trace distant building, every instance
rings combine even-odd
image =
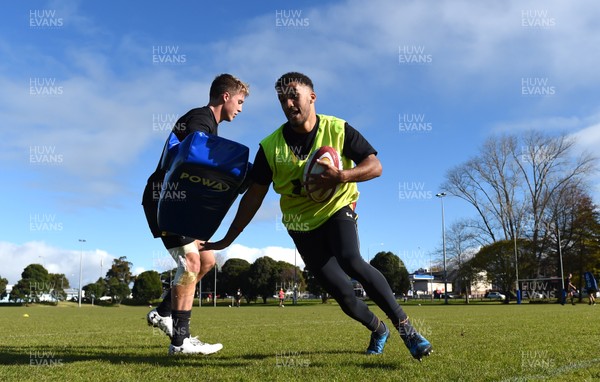
[[[470,287],[470,292],[471,296],[476,297],[483,297],[489,290],[495,289],[491,283],[487,281],[487,272],[483,271],[477,274],[477,280],[473,281]]]
[[[66,294],[66,296],[65,300],[68,301],[72,300],[73,299],[78,299],[79,293],[79,289],[75,288],[68,288],[64,290]],[[82,290],[82,298],[85,297],[85,291]]]
[[[421,270],[409,275],[414,298],[427,298],[436,293],[440,294],[444,294],[444,282],[443,271],[426,273]],[[472,282],[468,289],[472,297],[483,297],[487,291],[493,289],[493,285],[487,281],[486,272],[480,272]],[[461,285],[459,280],[455,271],[448,271],[447,278],[448,294],[456,290],[458,294],[462,288],[463,292],[465,288]]]
[[[7,303],[11,301],[9,301],[10,295],[11,290],[12,292],[13,285],[10,285],[10,284],[6,286],[6,293],[4,297],[0,299],[0,303]]]
[[[415,273],[409,274],[409,278],[411,286],[412,294],[414,298],[426,297],[431,297],[435,293],[444,293],[445,291],[444,287],[443,272],[421,273]],[[452,293],[452,283],[449,279],[447,284],[448,288],[448,293]]]

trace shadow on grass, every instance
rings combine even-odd
[[[238,356],[223,356],[219,354],[205,356],[201,355],[186,355],[168,356],[166,347],[160,346],[147,347],[143,350],[156,347],[155,354],[139,354],[134,347],[118,346],[78,346],[72,347],[42,345],[38,346],[19,347],[13,346],[0,346],[0,365],[30,365],[59,363],[63,366],[80,362],[106,362],[119,365],[124,364],[145,364],[168,367],[175,366],[200,366],[209,363],[214,366],[225,365],[229,367],[247,367],[251,362],[245,362]]]
[[[56,364],[67,365],[82,362],[103,362],[117,365],[128,364],[147,364],[153,366],[171,367],[176,366],[198,366],[209,365],[215,367],[234,367],[245,368],[253,365],[256,360],[276,359],[276,354],[255,353],[229,356],[221,353],[207,356],[199,355],[189,355],[167,356],[165,346],[154,346],[145,348],[144,351],[155,348],[154,354],[137,354],[135,348],[121,345],[111,346],[59,346],[43,345],[22,347],[12,346],[0,346],[0,365],[11,365],[15,366],[49,364]],[[354,359],[348,361],[359,367],[367,368],[397,370],[402,368],[401,362],[394,360],[388,360],[384,362],[376,356],[367,356],[361,351],[340,350],[321,350],[302,352],[301,356],[311,361],[307,367],[315,368],[332,366],[322,358],[328,355],[347,355]],[[365,356],[363,360],[356,360],[355,355]]]

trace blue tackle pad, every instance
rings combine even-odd
[[[598,287],[596,279],[594,277],[593,273],[588,271],[584,273],[584,277],[586,288],[586,289],[591,290],[598,290]]]
[[[213,135],[199,132],[189,134],[181,143],[172,132],[165,146],[161,168],[166,171],[158,204],[158,224],[160,229],[169,233],[191,237],[201,240],[208,240],[216,232],[229,209],[239,194],[245,192],[248,186],[248,176],[251,166],[248,147],[233,141]]]

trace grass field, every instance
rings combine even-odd
[[[0,307],[0,381],[74,381],[79,380],[136,381],[174,380],[181,381],[500,381],[585,381],[600,380],[600,358],[598,354],[600,306],[544,304],[502,305],[498,303],[471,305],[406,305],[405,309],[413,322],[434,346],[434,353],[420,363],[412,359],[395,332],[380,357],[363,355],[370,334],[359,324],[346,317],[335,303],[326,305],[314,303],[281,308],[259,304],[232,308],[226,306],[194,308],[191,331],[207,342],[224,343],[223,351],[210,356],[167,356],[168,338],[145,324],[146,307],[77,307],[71,304],[56,306]],[[380,315],[380,309],[371,307]]]

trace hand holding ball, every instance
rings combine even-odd
[[[339,153],[333,147],[327,146],[323,146],[312,153],[306,162],[304,170],[304,187],[308,196],[314,201],[320,203],[328,201],[335,194],[339,187],[339,183],[335,187],[325,188],[316,188],[318,187],[315,183],[311,182],[311,176],[319,175],[325,171],[327,168],[316,161],[329,164],[341,171],[342,169],[341,159]]]

